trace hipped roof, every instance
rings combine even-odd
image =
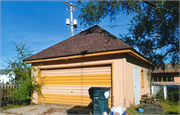
[[[116,37],[110,33],[100,27],[96,25],[82,32],[67,39],[52,46],[30,57],[24,60],[24,61],[28,61],[40,59],[48,59],[52,58],[70,56],[77,55],[94,53],[99,52],[110,51],[128,49],[133,49],[132,47]]]

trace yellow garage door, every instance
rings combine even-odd
[[[48,103],[67,104],[84,106],[88,106],[91,102],[92,100],[90,99],[88,89],[91,87],[111,87],[111,67],[110,65],[108,66],[85,67],[77,68],[73,68],[55,69],[51,69],[41,70],[41,77],[38,81],[44,84],[42,87],[42,91],[43,97],[39,96],[38,101],[42,103]],[[109,107],[111,107],[111,98],[110,96],[109,103]]]

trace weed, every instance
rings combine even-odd
[[[32,105],[36,105],[33,101],[31,104]]]
[[[1,111],[4,110],[6,109],[3,107],[1,107]]]
[[[1,107],[1,111],[7,109],[20,107],[24,106],[26,105],[17,105],[7,104],[7,106],[5,107]]]
[[[138,114],[138,112],[136,110],[137,106],[133,105],[135,104],[130,104],[130,108],[129,106],[126,110],[127,115],[128,114]]]
[[[23,101],[22,105],[25,106],[28,104],[24,102]]]
[[[133,108],[129,108],[128,110],[127,108],[127,113],[130,114],[138,114],[138,112]]]

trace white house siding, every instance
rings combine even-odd
[[[6,84],[8,81],[10,84],[10,81],[15,79],[15,76],[12,72],[7,74],[2,74],[0,70],[0,81],[1,85],[2,83]]]

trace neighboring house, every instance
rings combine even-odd
[[[13,72],[7,73],[6,72],[4,69],[0,69],[0,83],[2,84],[3,83],[4,84],[9,83],[13,83],[13,82],[15,79],[15,74],[14,76]]]
[[[174,68],[171,63],[167,63],[166,65],[165,63],[165,68],[163,71],[161,68],[155,69],[152,73],[151,88],[152,94],[158,95],[163,94],[164,100],[168,99],[167,98],[168,91],[170,91],[172,87],[173,88],[179,88],[180,84],[180,79],[179,72],[180,72],[179,68],[179,64],[178,62]]]
[[[176,67],[173,67],[171,63],[167,63],[166,65],[165,63],[165,68],[166,66],[165,70],[159,69],[155,69],[152,73],[152,82],[155,83],[159,83],[164,84],[162,83],[169,84],[167,83],[173,84],[180,83],[180,79],[179,72],[180,72],[179,68],[179,64],[176,65]]]
[[[41,90],[44,97],[44,99],[36,93],[33,94],[33,103],[51,103],[64,104],[81,105],[85,106],[89,105],[92,101],[89,96],[88,89],[91,87],[111,87],[111,96],[109,100],[109,106],[119,106],[128,107],[132,104],[139,104],[140,96],[147,93],[150,93],[150,69],[153,65],[152,62],[148,61],[145,57],[136,51],[129,45],[125,43],[121,40],[117,38],[105,30],[96,25],[76,35],[69,38],[46,49],[24,60],[25,63],[31,63],[36,68],[40,70],[31,72],[36,76],[42,76],[37,79],[40,84],[44,80],[43,86]],[[46,77],[42,80],[41,77]]]

